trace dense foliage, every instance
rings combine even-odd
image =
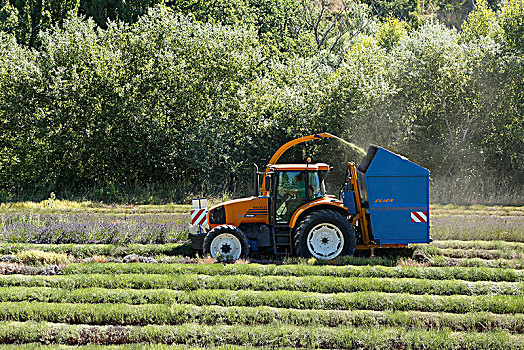
[[[52,190],[60,196],[87,196],[101,200],[181,201],[192,194],[249,193],[252,163],[264,164],[279,145],[291,138],[320,131],[331,132],[361,144],[376,143],[407,156],[431,170],[435,181],[434,201],[478,200],[519,202],[524,184],[524,97],[523,0],[508,0],[503,4],[479,0],[471,13],[471,1],[413,1],[345,2],[293,2],[288,0],[195,2],[169,1],[65,1],[39,0],[35,2],[0,0],[0,200],[28,197],[32,199],[46,198]],[[306,155],[329,162],[341,170],[346,160],[358,160],[357,154],[334,152],[339,146],[323,142],[290,152],[284,160],[302,161]],[[464,12],[459,22],[445,21],[444,8],[455,14],[454,5]],[[121,194],[139,190],[147,194],[132,199]],[[429,20],[431,12],[449,26]]]

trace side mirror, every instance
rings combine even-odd
[[[255,169],[254,172],[254,176],[253,180],[254,186],[254,195],[256,198],[259,194],[259,181],[258,174],[259,170],[257,164],[254,164]]]
[[[265,186],[265,190],[268,191],[270,191],[271,187],[271,176],[267,175],[265,177],[265,183],[264,181]]]

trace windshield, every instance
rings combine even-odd
[[[302,205],[309,201],[324,197],[325,191],[323,177],[323,171],[308,171],[306,177],[306,171],[282,171],[278,173],[278,182],[276,196],[276,219],[278,223],[288,222],[292,214]]]
[[[276,216],[277,222],[288,222],[294,211],[306,202],[306,179],[304,171],[283,171],[279,173],[276,203]]]

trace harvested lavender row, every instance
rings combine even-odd
[[[471,258],[494,259],[509,259],[524,260],[524,251],[510,250],[511,249],[501,250],[493,250],[471,249],[457,249],[439,248],[435,246],[429,245],[418,245],[416,248],[418,252],[421,252],[429,256],[443,256],[453,258]]]
[[[353,349],[357,348],[374,349],[391,349],[392,347],[400,349],[462,349],[464,344],[468,344],[468,349],[481,349],[516,350],[524,348],[524,337],[520,335],[511,335],[506,332],[453,332],[441,330],[408,330],[398,327],[319,327],[315,326],[303,327],[288,325],[267,325],[255,326],[237,325],[233,326],[225,325],[209,326],[191,323],[175,326],[160,325],[136,326],[101,326],[73,325],[39,322],[0,322],[0,333],[3,343],[25,343],[38,342],[73,345],[94,344],[112,344],[149,343],[178,344],[205,346],[212,346],[225,344],[255,346],[290,346],[300,348],[316,348]]]
[[[195,254],[189,243],[144,244],[128,244],[124,245],[114,244],[37,244],[15,243],[4,243],[0,245],[0,254],[17,254],[24,251],[36,250],[45,252],[64,253],[79,258],[91,257],[95,255],[116,256],[123,256],[131,254],[145,255],[146,256],[163,255],[174,256]]]
[[[227,345],[223,346],[206,346],[202,347],[198,346],[178,345],[152,344],[138,343],[136,344],[104,345],[88,344],[90,345],[75,345],[73,350],[205,350],[273,350],[276,348],[272,346],[264,347],[251,347]],[[2,344],[2,350],[54,350],[58,349],[71,350],[71,346],[65,345],[58,345],[54,344],[50,345],[43,345],[39,343],[30,343],[26,344]],[[296,348],[286,347],[279,347],[280,350],[296,350]]]
[[[119,275],[104,275],[94,274],[92,275],[46,276],[32,276],[8,275],[0,276],[0,287],[51,287],[73,289],[96,287],[114,289],[124,288],[141,289],[153,289],[192,290],[214,289],[272,291],[282,290],[327,293],[334,293],[368,291],[376,291],[392,293],[398,293],[442,295],[485,295],[489,294],[510,295],[524,295],[524,282],[472,282],[456,280],[431,280],[407,278],[398,279],[392,278],[346,278],[323,276],[307,276],[303,277],[285,276],[264,276],[260,277],[247,275],[218,276],[196,275],[192,274],[178,275],[174,278],[170,275],[136,275],[131,274]]]
[[[32,302],[4,302],[0,304],[0,321],[36,321],[59,322],[72,324],[113,325],[183,324],[191,322],[212,325],[224,324],[237,325],[288,324],[302,326],[310,326],[314,325],[334,327],[345,326],[366,326],[370,327],[389,326],[415,328],[430,328],[437,329],[448,328],[453,330],[484,331],[503,329],[518,333],[524,333],[524,314],[496,314],[488,312],[471,312],[460,314],[437,312],[403,311],[343,310],[307,310],[264,307],[243,307],[199,306],[188,304],[148,304],[140,305],[118,304],[96,304],[46,303],[30,301]]]
[[[168,305],[183,304],[189,304],[197,306],[250,307],[268,307],[289,309],[334,310],[370,310],[381,311],[386,310],[407,311],[444,312],[457,314],[475,312],[487,312],[499,314],[522,314],[523,302],[521,296],[462,296],[458,295],[444,296],[434,296],[385,293],[376,292],[338,293],[337,294],[288,291],[240,291],[218,290],[178,291],[163,289],[148,290],[91,288],[71,290],[58,288],[36,287],[29,288],[14,287],[10,288],[0,288],[0,302],[22,302],[26,301],[54,303],[109,304],[164,304]]]
[[[442,240],[440,241],[434,241],[430,244],[439,248],[450,249],[473,249],[496,250],[505,250],[524,251],[524,243],[518,242],[509,242],[497,240],[489,241],[479,241],[447,240]]]
[[[372,266],[321,266],[299,265],[269,265],[247,264],[156,264],[122,264],[118,263],[84,264],[70,264],[62,272],[67,275],[90,274],[190,274],[223,275],[283,276],[294,276],[298,277],[309,276],[352,277],[399,278],[413,278],[437,280],[446,280],[453,279],[471,281],[489,281],[494,282],[498,281],[515,282],[524,281],[524,271],[518,270],[494,268],[460,267],[414,267],[410,266],[398,267]]]

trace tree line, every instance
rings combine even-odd
[[[63,197],[132,201],[180,201],[193,194],[250,193],[252,163],[264,165],[279,145],[292,138],[325,130],[364,146],[372,142],[403,154],[432,171],[434,201],[460,201],[468,193],[475,200],[519,202],[524,184],[524,1],[509,0],[502,4],[478,0],[457,26],[444,20],[437,0],[432,11],[420,1],[361,1],[221,0],[211,3],[203,1],[90,1],[0,0],[0,199],[42,199],[52,191]],[[346,160],[358,160],[358,155],[342,150],[339,145],[323,141],[290,151],[283,161],[302,161],[309,155],[316,161],[326,161],[342,171]]]

